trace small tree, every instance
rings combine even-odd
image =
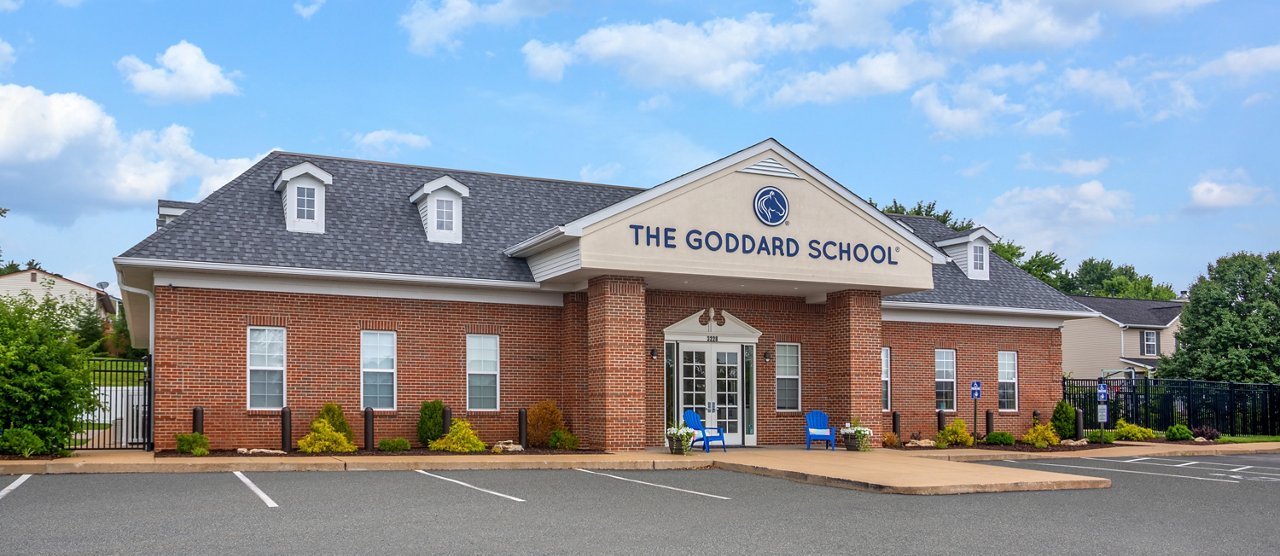
[[[77,314],[77,305],[51,296],[39,300],[24,292],[16,297],[0,296],[0,428],[25,428],[36,434],[50,450],[67,446],[76,418],[100,406],[88,367],[91,350],[78,345],[73,325]]]
[[[103,317],[95,305],[81,299],[77,304],[76,314],[74,322],[74,328],[78,338],[78,346],[88,349],[95,353],[106,353],[104,342],[105,332]]]
[[[1073,438],[1076,433],[1076,422],[1075,409],[1070,403],[1065,400],[1060,400],[1055,407],[1051,420],[1051,425],[1056,434],[1061,438]]]
[[[441,400],[423,401],[420,407],[420,413],[417,431],[419,440],[424,447],[429,446],[431,442],[438,439],[444,435],[444,424],[443,419],[444,405]]]

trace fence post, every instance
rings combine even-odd
[[[985,435],[990,436],[994,430],[994,413],[991,409],[987,409],[985,415]]]
[[[203,434],[204,430],[204,408],[200,406],[195,406],[192,411],[192,433],[199,433]]]
[[[281,451],[288,452],[292,449],[291,418],[291,410],[287,407],[283,407],[280,412],[281,424]]]
[[[1187,409],[1188,413],[1187,418],[1187,422],[1188,428],[1194,428],[1195,424],[1196,406],[1194,398],[1194,388],[1193,383],[1196,381],[1188,379],[1187,382]]]
[[[943,410],[937,410],[936,414],[937,420],[937,429],[940,433],[945,427],[945,415]]]
[[[1075,421],[1076,425],[1075,440],[1079,441],[1084,438],[1084,410],[1077,408],[1075,410]]]
[[[518,439],[521,446],[526,449],[528,448],[527,431],[527,410],[522,408],[518,410]]]
[[[899,412],[895,411],[891,413],[892,423],[892,429],[894,433],[899,439],[901,441],[902,437],[901,430],[900,416]]]
[[[372,407],[366,407],[364,411],[364,441],[366,450],[374,450],[374,425],[375,413]]]
[[[1237,434],[1236,427],[1237,415],[1236,397],[1235,393],[1234,382],[1228,382],[1228,399],[1229,413],[1231,420],[1229,428],[1229,434],[1233,436]]]

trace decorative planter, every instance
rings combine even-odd
[[[872,447],[871,444],[871,435],[866,435],[844,434],[841,436],[847,451],[870,451]]]
[[[667,437],[670,453],[676,455],[686,455],[690,449],[690,441],[693,438],[685,439],[681,439],[680,437],[672,435]]]
[[[843,434],[842,438],[845,448],[849,451],[857,451],[858,449],[856,438],[856,435],[850,434]]]

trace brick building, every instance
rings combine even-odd
[[[1060,393],[1062,323],[1095,314],[989,252],[997,237],[984,227],[958,233],[930,218],[886,216],[771,138],[649,190],[275,152],[116,259],[134,342],[154,353],[154,424],[157,449],[173,448],[173,434],[188,431],[191,408],[205,407],[205,427],[214,448],[274,446],[279,439],[279,409],[291,408],[298,438],[324,402],[341,403],[356,431],[363,427],[358,408],[375,407],[377,436],[414,438],[418,405],[440,398],[490,442],[516,437],[517,411],[543,399],[555,399],[587,446],[619,451],[663,445],[666,424],[689,408],[726,430],[731,446],[802,443],[804,411],[820,408],[840,424],[855,417],[877,431],[888,430],[891,412],[899,412],[904,432],[933,432],[938,408],[950,418],[970,415],[969,381],[985,385],[978,409],[997,411],[997,428],[1016,432],[1028,427],[1033,409],[1048,414]]]

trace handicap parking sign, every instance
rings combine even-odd
[[[976,400],[981,398],[981,381],[972,381],[970,389],[971,391],[971,398]]]
[[[1097,400],[1100,402],[1104,402],[1108,401],[1108,386],[1104,383],[1099,383],[1097,391]]]

